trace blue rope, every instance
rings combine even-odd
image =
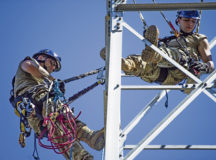
[[[73,158],[72,155],[73,150],[73,146],[72,144],[70,151],[70,160],[74,159]]]
[[[34,150],[32,156],[33,156],[35,160],[40,160],[39,155],[37,149],[36,138],[36,134],[34,134]]]
[[[102,154],[102,160],[104,160],[104,155],[105,157],[104,153],[105,155],[105,149],[103,147]]]
[[[56,101],[60,99],[61,98],[63,98],[65,102],[65,98],[64,95],[61,91],[59,87],[59,82],[56,80],[54,80],[54,85],[53,89],[55,94],[54,100],[53,100],[56,104]]]
[[[165,90],[166,94],[166,98],[165,107],[168,108],[168,94],[167,90]]]

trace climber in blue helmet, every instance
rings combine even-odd
[[[161,50],[165,54],[174,60],[196,76],[200,77],[201,74],[210,73],[214,70],[214,62],[213,62],[207,37],[203,34],[193,32],[200,18],[198,10],[188,10],[186,11],[182,10],[177,12],[176,24],[180,27],[179,28],[178,34],[163,38],[159,39],[159,32],[158,28],[154,25],[149,26],[144,33],[144,37],[150,42]],[[164,85],[172,85],[177,84],[186,79],[186,83],[194,83],[194,81],[189,77],[173,65],[158,53],[149,46],[147,44],[140,55],[131,55],[126,58],[122,58],[122,69],[126,75],[134,75],[139,77],[143,80],[150,83],[155,82]],[[104,59],[106,58],[106,51],[104,47],[100,52],[100,56]],[[192,90],[187,90],[184,92],[188,93]]]
[[[55,82],[58,81],[52,75],[53,72],[58,72],[61,68],[61,58],[53,51],[49,49],[44,49],[35,53],[32,57],[27,57],[21,61],[19,65],[15,76],[13,93],[15,100],[20,98],[23,99],[27,99],[34,104],[28,111],[29,112],[26,116],[26,123],[31,128],[32,128],[37,136],[41,135],[42,131],[41,130],[44,118],[45,118],[49,115],[55,111],[63,112],[65,122],[68,110],[63,110],[64,106],[64,102],[58,103],[54,101],[55,97],[55,93],[51,87],[54,88]],[[104,129],[99,130],[95,131],[89,129],[87,125],[78,119],[75,119],[77,140],[73,142],[72,159],[81,159],[92,160],[93,156],[83,148],[79,141],[83,141],[89,145],[92,148],[96,150],[101,150],[104,146],[105,143],[104,138]],[[61,144],[67,143],[66,138],[62,136],[63,132],[60,127],[56,127],[52,138],[55,139],[55,137],[61,137],[57,140],[55,140],[56,145]],[[66,150],[68,146],[67,147],[61,148],[59,150],[67,160],[71,158],[70,150]],[[63,94],[65,90],[63,82],[59,80],[59,88]],[[69,125],[65,124],[68,131],[67,135],[71,129]],[[56,126],[60,126],[59,122],[55,121]],[[24,140],[23,142],[20,144],[24,144]],[[63,149],[66,152],[62,152]]]

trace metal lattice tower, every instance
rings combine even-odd
[[[149,145],[150,142],[160,134],[160,132],[166,128],[196,97],[202,93],[206,94],[211,99],[216,103],[216,93],[212,88],[214,86],[214,82],[216,78],[216,70],[212,72],[209,76],[202,81],[172,59],[138,33],[129,25],[123,20],[123,11],[152,11],[161,10],[196,9],[209,10],[216,9],[216,2],[200,3],[176,3],[171,4],[167,3],[159,4],[126,4],[126,0],[107,0],[106,32],[106,71],[107,69],[106,78],[107,80],[106,85],[106,89],[104,93],[105,101],[105,120],[106,132],[105,155],[105,160],[116,160],[120,159],[129,160],[133,159],[144,149],[153,149],[160,148],[160,145]],[[151,86],[153,85],[143,86],[131,86],[121,85],[121,68],[122,46],[122,40],[123,28],[125,28],[131,32],[142,41],[156,51],[176,67],[179,69],[196,82],[196,85],[179,86],[165,85],[160,85]],[[194,88],[194,90],[179,103],[156,127],[151,131],[136,145],[124,145],[127,135],[138,123],[151,107],[162,99],[165,95],[165,90],[174,90],[183,89],[185,88]],[[120,104],[121,106],[121,90],[134,90],[136,89],[143,89],[147,90],[151,89],[158,90],[163,90],[159,94],[155,96],[125,128],[121,130]],[[193,145],[189,147],[186,145],[169,145],[162,148],[165,149],[216,149],[216,145],[207,145],[203,146],[199,145]],[[125,149],[130,149],[130,152],[124,156],[122,151]],[[216,39],[214,39],[210,45],[211,49],[216,43]]]

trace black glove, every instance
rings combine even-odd
[[[210,70],[208,65],[205,63],[203,63],[199,61],[194,61],[190,66],[190,71],[196,75],[198,75],[200,72],[205,73],[209,73],[209,69]]]

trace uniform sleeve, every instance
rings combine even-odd
[[[204,39],[207,39],[207,36],[203,34],[197,34],[198,38],[198,40],[199,42]]]

